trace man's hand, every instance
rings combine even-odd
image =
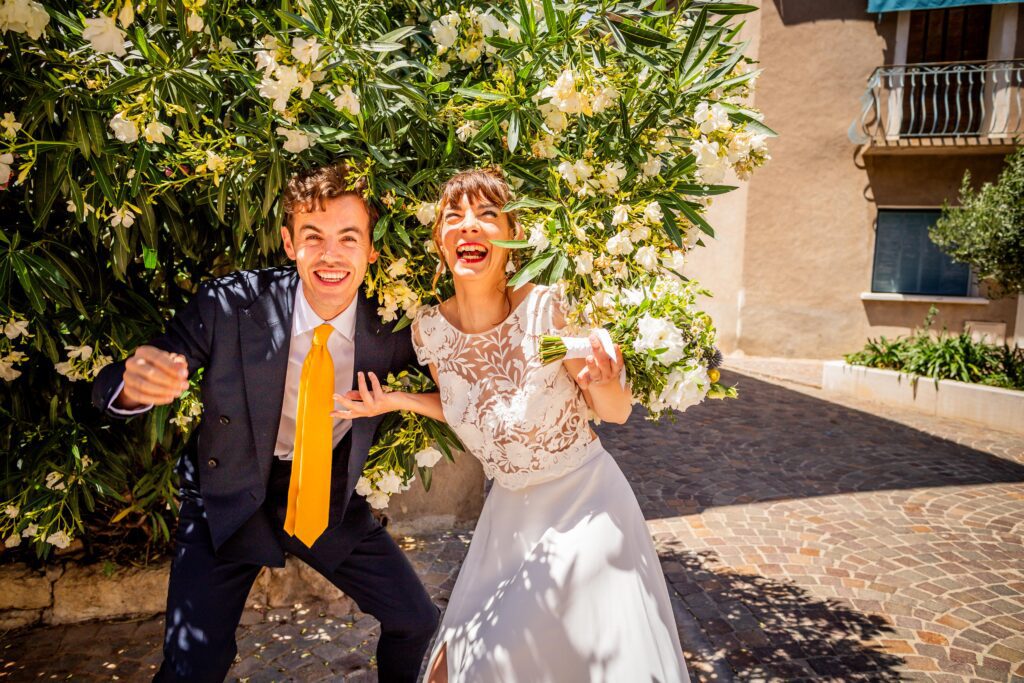
[[[172,402],[189,388],[187,360],[179,354],[169,353],[152,346],[140,346],[126,362],[124,377],[124,387],[113,405],[124,410],[130,410],[149,405],[166,405]]]

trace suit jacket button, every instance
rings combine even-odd
[[[215,458],[210,458],[208,461],[208,466],[211,468],[215,468],[217,467],[219,463],[217,459]]]
[[[226,425],[230,423],[230,419],[229,417],[225,415],[221,415],[219,419],[219,421],[222,425]]]

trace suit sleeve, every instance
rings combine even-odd
[[[207,286],[201,286],[195,297],[173,317],[162,335],[147,344],[168,352],[180,354],[186,358],[190,376],[208,362],[212,347],[212,333],[217,307],[216,292]],[[102,369],[93,382],[92,399],[95,406],[104,413],[113,417],[126,418],[137,413],[128,413],[111,408],[111,404],[123,387],[125,361],[119,361]]]

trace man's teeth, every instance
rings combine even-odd
[[[330,273],[318,272],[317,275],[323,280],[327,282],[339,282],[343,280],[347,277],[348,273]]]

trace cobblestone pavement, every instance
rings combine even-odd
[[[739,383],[742,400],[705,403],[672,422],[653,424],[636,415],[626,427],[602,426],[598,431],[634,486],[661,555],[691,673],[700,681],[807,680],[1024,681],[1024,438],[831,396],[805,384],[771,383],[727,371],[725,379]],[[267,681],[376,680],[371,659],[377,624],[369,616],[344,614],[335,606],[314,605],[287,610],[247,611],[239,631],[239,657],[229,680]],[[146,680],[159,658],[160,618],[140,621],[37,629],[0,640],[0,681],[71,680]],[[451,532],[402,541],[437,601],[444,603],[469,539],[468,533]]]

